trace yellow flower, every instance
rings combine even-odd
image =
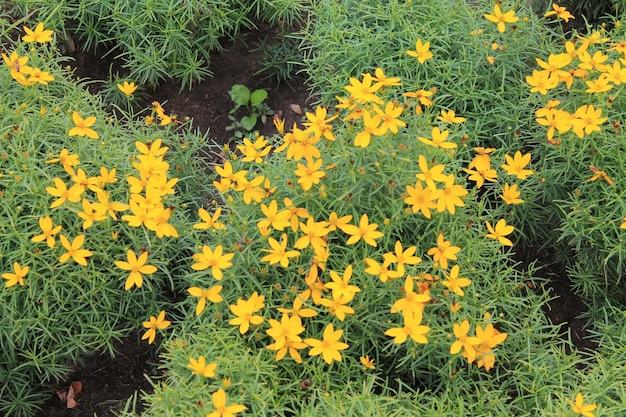
[[[547,134],[547,140],[550,141],[554,138],[555,129],[559,133],[564,133],[568,131],[572,128],[572,115],[566,111],[554,108],[551,109],[547,108],[543,108],[536,111],[537,116],[543,115],[545,117],[538,117],[535,119],[538,124],[548,127]]]
[[[298,177],[298,183],[301,184],[303,190],[307,191],[311,188],[313,184],[318,184],[321,179],[325,177],[325,172],[320,169],[323,163],[322,159],[318,159],[314,161],[308,158],[306,166],[303,164],[297,163],[297,168],[294,172]]]
[[[426,60],[427,60],[433,57],[433,54],[429,50],[430,42],[422,43],[421,39],[416,40],[416,50],[410,50],[406,52],[409,56],[417,58],[420,64],[424,64]]]
[[[624,217],[620,226],[621,229],[626,229],[626,217]]]
[[[470,329],[470,325],[469,321],[465,319],[460,323],[454,323],[453,328],[454,335],[458,339],[450,346],[450,354],[454,355],[458,353],[464,348],[464,355],[473,362],[476,355],[476,351],[474,346],[480,345],[480,340],[476,337],[467,335]]]
[[[195,297],[200,297],[197,304],[196,309],[196,316],[200,315],[204,309],[206,305],[206,300],[216,303],[223,301],[223,297],[219,294],[223,287],[219,285],[215,285],[209,289],[205,289],[197,287],[191,287],[187,290],[189,294]]]
[[[13,51],[9,57],[3,53],[1,54],[5,63],[10,69],[10,74],[13,78],[19,82],[24,85],[28,85],[25,76],[31,73],[32,67],[26,65],[29,59],[28,55],[20,58],[16,51]]]
[[[285,119],[281,119],[278,115],[275,115],[273,119],[273,123],[278,133],[282,135],[284,133],[285,127]]]
[[[302,308],[304,302],[309,298],[308,296],[298,295],[294,300],[292,309],[281,308],[277,308],[278,311],[285,314],[291,314],[292,316],[296,316],[306,318],[316,317],[317,313],[315,310],[308,308]]]
[[[359,226],[349,225],[344,226],[343,231],[347,234],[352,236],[346,241],[347,245],[355,244],[362,239],[369,245],[374,247],[378,246],[375,240],[383,236],[382,232],[376,230],[379,226],[375,223],[369,223],[367,214],[363,214],[360,219]]]
[[[422,89],[415,92],[408,92],[403,94],[404,96],[412,98],[417,98],[420,104],[430,108],[433,104],[431,98],[435,92]],[[419,112],[418,110],[418,114],[421,113],[421,107]]]
[[[382,282],[386,282],[390,279],[398,278],[402,275],[396,271],[387,269],[390,265],[388,261],[383,262],[383,264],[380,264],[376,261],[370,258],[365,258],[364,261],[367,266],[364,272],[371,275],[378,275]]]
[[[571,55],[567,53],[563,53],[559,54],[550,54],[547,62],[544,61],[538,58],[535,58],[538,65],[543,69],[548,71],[551,76],[555,76],[559,79],[562,80],[568,77],[570,73],[560,68],[566,67],[573,59]]]
[[[489,232],[486,237],[498,240],[502,245],[509,246],[513,246],[513,243],[509,239],[505,237],[510,234],[515,230],[513,225],[507,225],[505,219],[500,219],[496,224],[494,229],[488,220],[486,223],[486,225]]]
[[[451,291],[460,296],[464,296],[464,292],[461,288],[471,285],[471,280],[467,278],[458,278],[459,270],[459,265],[454,265],[451,269],[449,275],[444,273],[446,280],[442,281],[442,284],[451,290]]]
[[[382,120],[382,116],[380,114],[376,114],[372,115],[369,111],[364,110],[362,116],[363,123],[363,127],[356,135],[354,141],[354,146],[356,146],[364,148],[368,146],[371,140],[372,135],[376,136],[380,136],[384,133],[384,129],[381,125]]]
[[[123,93],[124,93],[126,97],[130,97],[137,89],[139,87],[135,85],[134,82],[129,83],[128,81],[124,81],[123,84],[117,84],[117,88]]]
[[[490,323],[485,326],[484,330],[481,326],[476,326],[476,338],[478,339],[478,343],[476,346],[476,359],[478,359],[478,367],[484,366],[488,372],[495,362],[495,358],[491,351],[496,346],[502,343],[506,339],[508,335],[499,331]],[[473,360],[470,356],[467,360],[471,363]]]
[[[590,404],[584,405],[583,401],[583,397],[581,393],[578,393],[575,398],[575,402],[573,402],[569,399],[566,399],[572,407],[574,413],[580,414],[586,417],[594,417],[594,413],[591,412],[596,409],[598,405]]]
[[[245,162],[251,162],[260,163],[263,161],[263,157],[267,156],[271,150],[271,146],[265,146],[268,144],[268,140],[263,137],[265,136],[258,136],[253,143],[249,138],[243,138],[243,145],[237,145],[237,149],[239,149],[243,156],[242,161]]]
[[[580,62],[578,66],[579,69],[588,70],[592,70],[594,69],[601,72],[604,72],[606,68],[605,62],[607,61],[609,57],[600,51],[596,51],[592,56],[588,51],[581,51],[578,55]]]
[[[268,349],[277,351],[276,357],[276,361],[282,360],[288,351],[291,357],[299,364],[302,360],[298,350],[307,347],[299,335],[305,330],[299,316],[294,316],[290,317],[284,313],[280,322],[273,319],[269,319],[270,328],[266,332],[275,342],[267,346]]]
[[[223,248],[221,244],[213,250],[209,246],[204,245],[201,253],[197,253],[193,255],[193,259],[197,262],[191,265],[191,268],[198,271],[201,271],[211,267],[211,273],[216,280],[221,280],[223,276],[222,268],[223,270],[233,265],[230,261],[234,257],[234,253],[222,254]]]
[[[324,238],[329,233],[328,222],[324,221],[316,222],[312,217],[308,217],[307,224],[300,222],[300,230],[305,234],[297,239],[293,246],[297,249],[304,249],[310,245],[317,251],[326,247],[326,242]]]
[[[397,266],[397,270],[400,275],[404,275],[405,269],[404,265],[415,265],[419,264],[422,260],[421,258],[415,255],[417,248],[416,246],[409,246],[406,250],[402,248],[402,244],[398,239],[394,246],[394,253],[390,252],[383,254],[383,256],[385,263],[394,264],[394,262]]]
[[[74,111],[72,117],[75,127],[71,128],[68,133],[69,136],[86,136],[93,139],[98,139],[99,135],[97,132],[90,128],[96,121],[96,116],[91,116],[83,119],[78,112]]]
[[[595,109],[593,105],[583,105],[578,108],[574,114],[575,117],[571,120],[573,129],[577,136],[581,138],[595,131],[601,131],[600,125],[609,119],[605,117],[600,117],[602,112],[602,108]]]
[[[162,139],[159,138],[154,141],[148,141],[145,143],[138,141],[135,142],[135,146],[139,152],[143,155],[155,157],[160,157],[164,155],[170,148],[166,146],[162,146]]]
[[[435,189],[432,194],[433,198],[437,200],[437,211],[442,212],[447,209],[451,214],[455,215],[455,207],[463,207],[464,205],[463,198],[469,193],[461,184],[454,184],[454,175],[452,174],[447,177],[444,188],[440,189]]]
[[[567,23],[570,19],[574,19],[575,17],[564,7],[562,7],[555,3],[552,4],[553,10],[547,12],[543,15],[546,17],[550,16],[555,15],[559,18],[564,20]]]
[[[374,76],[375,81],[383,86],[381,87],[394,86],[398,86],[402,85],[401,79],[398,77],[388,77],[386,76],[381,68],[376,68]]]
[[[585,81],[588,88],[584,92],[591,93],[599,93],[608,91],[612,89],[613,85],[609,83],[609,77],[605,74],[601,74],[597,79],[593,80]]]
[[[204,356],[200,355],[197,360],[193,358],[189,358],[189,364],[186,366],[193,371],[192,374],[201,375],[205,377],[210,378],[215,376],[215,370],[217,367],[217,363],[212,363],[206,364]]]
[[[497,24],[498,31],[502,33],[505,32],[506,27],[505,23],[516,23],[520,18],[515,16],[515,11],[511,10],[504,13],[502,13],[501,9],[499,4],[495,4],[494,7],[493,14],[484,14],[484,17],[489,21]]]
[[[81,234],[74,239],[71,243],[65,235],[60,235],[60,239],[61,243],[67,252],[61,255],[58,261],[62,263],[67,261],[71,258],[77,263],[83,266],[87,266],[87,262],[86,257],[92,256],[94,254],[90,251],[85,249],[81,249],[85,239],[85,235]]]
[[[429,249],[426,254],[433,256],[433,260],[441,266],[444,270],[448,268],[448,260],[457,260],[456,254],[462,249],[458,248],[460,247],[452,246],[450,241],[444,240],[443,232],[438,233],[437,246]]]
[[[327,113],[327,109],[318,105],[315,114],[306,111],[306,116],[309,122],[303,122],[303,125],[307,128],[305,132],[312,132],[317,140],[323,137],[328,140],[333,141],[336,139],[332,131],[332,125],[328,124],[339,116],[337,114],[326,119]]]
[[[205,208],[199,208],[198,213],[199,217],[204,221],[193,225],[193,229],[206,230],[212,228],[216,230],[225,230],[227,226],[217,221],[221,213],[221,207],[218,207],[212,216]]]
[[[424,155],[420,154],[418,158],[418,164],[420,168],[421,172],[415,175],[416,178],[421,181],[425,181],[428,188],[435,191],[436,187],[435,182],[444,182],[444,184],[449,177],[442,172],[445,170],[445,166],[442,164],[434,165],[430,168],[428,167],[428,163]]]
[[[62,165],[66,172],[70,172],[73,171],[73,167],[78,166],[80,163],[78,159],[78,155],[69,153],[68,149],[63,149],[60,153],[59,157],[47,161],[44,163],[53,163],[58,162]]]
[[[612,66],[610,65],[606,65],[606,71],[605,75],[608,81],[615,85],[619,85],[626,82],[626,68],[622,68],[619,62],[614,62]]]
[[[592,165],[588,166],[594,174],[593,175],[588,181],[588,182],[592,182],[601,179],[605,181],[610,185],[614,185],[614,181],[610,178],[606,172],[606,171],[598,169],[598,168]]]
[[[374,363],[374,359],[371,359],[368,354],[367,356],[361,356],[359,359],[361,363],[365,369],[370,369],[374,370],[376,368]]]
[[[336,272],[331,270],[329,272],[332,282],[325,284],[326,288],[331,289],[334,296],[338,296],[336,298],[344,297],[347,302],[353,299],[356,293],[362,291],[359,287],[354,285],[350,285],[349,282],[352,276],[352,265],[348,265],[345,270],[343,276],[341,276]]]
[[[470,164],[475,168],[475,170],[467,169],[462,170],[471,175],[468,178],[468,179],[476,182],[476,188],[482,188],[484,181],[497,182],[497,171],[490,166],[491,161],[488,155],[476,155]]]
[[[244,203],[249,204],[253,201],[258,203],[264,198],[265,194],[264,188],[260,186],[264,182],[265,178],[263,175],[259,175],[249,181],[244,177],[240,178],[236,190],[243,192],[243,199]]]
[[[341,321],[345,320],[346,315],[350,315],[355,313],[354,309],[346,305],[350,302],[353,295],[350,296],[337,293],[338,292],[332,292],[332,299],[324,298],[320,299],[320,304],[328,308],[329,312],[336,317]]]
[[[287,234],[283,233],[282,237],[280,242],[273,238],[268,238],[268,242],[272,249],[260,249],[269,254],[261,258],[261,262],[269,262],[271,266],[278,263],[285,268],[289,266],[289,258],[300,256],[300,252],[296,250],[287,250],[287,242],[288,244]]]
[[[311,347],[309,352],[309,356],[316,356],[322,354],[323,359],[327,364],[331,364],[334,361],[342,362],[342,357],[340,351],[347,349],[350,345],[339,341],[343,333],[343,330],[335,330],[332,323],[326,326],[323,335],[323,340],[314,339],[314,338],[305,339],[304,343]]]
[[[430,188],[424,188],[419,180],[414,186],[406,185],[407,196],[404,200],[404,202],[412,206],[411,209],[413,213],[420,211],[426,218],[431,219],[431,214],[430,209],[436,208],[438,206],[435,202],[436,198]]]
[[[529,153],[522,155],[520,151],[516,151],[513,158],[508,155],[505,155],[506,164],[502,164],[501,167],[506,170],[508,175],[513,175],[522,180],[528,176],[533,174],[533,170],[524,169],[529,163],[531,159],[531,154]]]
[[[50,208],[55,208],[61,206],[66,200],[72,202],[77,202],[81,200],[81,195],[84,191],[84,187],[79,184],[75,184],[68,189],[65,183],[59,178],[54,178],[55,187],[46,187],[46,191],[53,196],[58,197],[51,205]]]
[[[35,236],[30,240],[33,242],[41,242],[45,240],[49,248],[53,248],[56,243],[54,236],[55,234],[59,233],[62,228],[62,225],[53,226],[52,219],[48,216],[38,218],[39,225],[42,231],[42,234]]]
[[[226,406],[226,392],[221,388],[212,394],[212,399],[213,405],[217,410],[210,413],[205,417],[234,417],[234,415],[242,412],[248,408],[243,405],[237,404]]]
[[[33,68],[28,79],[27,80],[27,84],[30,85],[37,83],[44,85],[48,85],[48,81],[54,81],[55,78],[48,73],[38,68]]]
[[[127,253],[127,261],[115,261],[114,264],[122,270],[130,271],[125,284],[125,290],[129,290],[135,285],[139,288],[141,288],[143,281],[143,274],[151,274],[157,271],[156,267],[152,265],[146,265],[148,258],[148,252],[146,251],[142,252],[138,258],[133,251],[129,249]]]
[[[154,111],[159,119],[160,119],[160,125],[163,126],[167,125],[173,122],[174,118],[167,115],[162,107],[158,102],[154,101],[152,103]]]
[[[372,85],[373,78],[371,74],[367,73],[363,75],[363,80],[361,81],[353,77],[350,78],[350,85],[345,87],[345,88],[356,102],[363,104],[371,102],[382,104],[383,100],[376,95],[376,91],[382,86],[379,82]]]
[[[449,124],[462,123],[466,121],[466,118],[462,117],[458,117],[453,110],[445,111],[447,110],[441,110],[441,115],[437,117],[437,119]]]
[[[93,203],[86,199],[83,199],[81,204],[83,210],[77,213],[78,217],[84,220],[82,226],[84,230],[85,230],[92,226],[95,221],[104,221],[106,218],[106,209],[96,203]]]
[[[265,305],[261,301],[260,305],[251,295],[250,299],[246,300],[239,298],[236,304],[230,305],[229,307],[231,311],[236,317],[227,322],[232,325],[239,326],[239,330],[241,334],[245,334],[249,329],[251,324],[254,325],[260,325],[263,321],[263,317],[258,315],[253,314]]]
[[[432,139],[422,137],[418,137],[418,140],[428,145],[444,149],[452,149],[457,147],[457,144],[452,142],[446,142],[450,132],[447,130],[441,131],[438,127],[434,127],[431,133]]]
[[[28,266],[21,267],[18,262],[14,262],[13,267],[14,272],[4,273],[2,275],[3,278],[7,280],[4,285],[7,287],[11,287],[18,283],[22,286],[24,285],[24,278],[29,271],[30,267]]]
[[[130,208],[132,209],[133,204],[139,204],[135,201],[131,201],[131,206],[120,202],[110,201],[110,193],[105,191],[99,190],[101,191],[96,191],[96,195],[98,202],[93,204],[102,207],[106,211],[109,216],[115,220],[117,220],[116,212],[124,211]]]
[[[51,30],[44,30],[44,23],[39,22],[36,27],[34,31],[29,28],[25,26],[23,28],[27,35],[22,36],[22,41],[29,43],[33,42],[44,43],[52,41],[52,34],[55,33]]]
[[[424,344],[429,343],[425,335],[430,330],[429,326],[421,325],[421,316],[416,316],[410,313],[406,314],[403,314],[404,326],[400,327],[391,328],[385,331],[384,334],[391,337],[394,337],[394,344],[401,344],[405,342],[409,336],[410,336],[413,341],[417,343]]]
[[[395,134],[399,132],[399,127],[403,127],[406,126],[406,123],[398,118],[403,110],[403,106],[397,106],[392,102],[388,102],[385,106],[384,110],[378,106],[374,104],[374,110],[381,118],[382,122],[375,132],[379,135],[384,135],[388,130]]]
[[[429,293],[414,292],[415,277],[411,276],[407,276],[405,279],[404,290],[404,297],[395,301],[391,308],[390,312],[394,314],[400,312],[404,316],[410,315],[415,318],[419,318],[420,323],[425,304],[431,300]]]
[[[156,329],[162,330],[168,327],[172,323],[165,319],[166,311],[162,310],[157,317],[153,316],[150,317],[149,321],[143,322],[143,327],[148,329],[144,334],[140,340],[148,339],[148,343],[152,344],[156,336]]]
[[[344,227],[349,224],[352,219],[352,215],[348,215],[340,217],[338,217],[337,213],[333,211],[329,216],[328,225],[328,231],[334,231],[338,229],[343,230]]]
[[[516,204],[520,204],[524,202],[520,197],[519,199],[520,193],[517,188],[518,188],[517,184],[514,184],[510,187],[508,183],[505,183],[500,197],[504,200],[507,205]]]
[[[533,70],[532,76],[526,76],[526,82],[532,87],[530,92],[538,92],[543,95],[546,95],[549,90],[557,87],[559,80],[557,76],[553,75],[550,71],[544,70]]]

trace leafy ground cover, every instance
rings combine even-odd
[[[141,397],[143,415],[216,415],[248,413],[252,415],[457,415],[620,415],[626,404],[623,391],[623,288],[621,284],[626,212],[620,183],[623,176],[623,30],[619,21],[611,21],[611,31],[594,27],[568,37],[548,22],[575,18],[556,4],[534,11],[515,3],[321,2],[312,4],[300,38],[308,82],[316,92],[316,106],[283,108],[272,124],[277,133],[250,133],[227,148],[185,121],[161,101],[142,111],[142,92],[121,72],[94,95],[77,82],[50,41],[57,35],[29,22],[5,51],[2,160],[3,231],[2,348],[2,410],[7,414],[32,415],[41,399],[37,387],[66,378],[77,359],[97,350],[114,351],[131,335],[158,353],[160,378]],[[121,416],[135,415],[136,395],[127,402]],[[551,287],[560,293],[561,305],[550,304]],[[577,323],[565,337],[559,322]],[[284,116],[302,116],[299,124],[286,124]]]

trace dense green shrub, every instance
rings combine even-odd
[[[214,416],[229,407],[231,414],[272,415],[564,415],[574,411],[618,416],[624,409],[622,360],[623,308],[615,301],[623,251],[623,195],[618,186],[623,170],[622,97],[597,91],[607,67],[586,69],[598,79],[582,79],[579,64],[556,80],[536,67],[564,48],[542,19],[512,3],[420,2],[323,2],[315,4],[315,18],[304,32],[311,78],[324,105],[304,114],[303,124],[286,127],[276,118],[277,136],[245,138],[235,149],[211,149],[214,165],[197,166],[203,138],[176,129],[177,124],[157,102],[144,123],[104,116],[101,102],[70,82],[51,46],[18,44],[8,52],[0,79],[7,96],[0,109],[3,115],[0,161],[2,256],[2,379],[1,411],[27,416],[35,407],[33,391],[20,388],[30,381],[58,379],[81,353],[110,346],[112,340],[144,324],[147,343],[163,340],[163,378],[154,382],[154,392],[143,394],[147,415]],[[570,248],[575,287],[590,296],[591,333],[600,346],[593,358],[574,351],[542,313],[549,296],[532,263],[523,270],[514,251],[540,242],[550,247],[560,241]],[[604,51],[619,63],[621,26],[612,34],[597,32],[578,39],[576,60],[586,62],[580,44],[592,51]],[[31,240],[52,226],[38,220],[46,214],[61,228],[53,248],[44,237]],[[85,263],[58,236],[85,236]],[[118,221],[101,212],[103,187],[119,205]],[[554,109],[568,112],[569,129],[557,122],[554,137],[538,118],[565,115]],[[611,118],[612,126],[585,112],[593,105]],[[79,157],[80,165],[73,164],[63,149]],[[115,167],[117,181],[103,184]],[[51,300],[61,300],[65,308],[53,309]],[[215,171],[211,187],[204,173]]]
[[[37,390],[65,377],[73,364],[86,354],[104,349],[112,353],[114,341],[137,331],[149,316],[163,309],[180,283],[181,256],[194,248],[185,231],[188,211],[202,204],[202,179],[192,156],[205,140],[190,133],[176,134],[170,127],[146,126],[142,121],[118,120],[107,115],[101,101],[71,79],[73,74],[60,67],[58,55],[50,43],[39,44],[21,41],[7,47],[6,61],[0,70],[0,86],[3,92],[0,114],[0,270],[4,279],[0,292],[0,414],[17,416],[30,415],[45,398]],[[160,139],[169,148],[160,178],[168,181],[160,201],[151,202],[177,208],[160,212],[170,217],[149,230],[143,225],[133,225],[124,218],[130,215],[127,204],[142,192],[130,189],[129,178],[143,178],[139,144],[156,144]],[[128,250],[149,254],[148,263],[158,270],[143,278],[141,289],[136,281],[126,292],[128,273],[115,262],[126,261]],[[64,246],[64,238],[66,244],[83,242],[80,250]],[[184,179],[186,187],[174,187],[173,181]]]
[[[211,54],[220,49],[224,38],[235,38],[242,28],[253,28],[255,20],[262,19],[273,24],[289,25],[300,19],[305,9],[305,3],[301,1],[259,0],[255,1],[241,0],[166,0],[136,1],[114,0],[99,1],[89,0],[64,0],[56,2],[41,0],[16,0],[11,5],[19,17],[33,13],[60,33],[59,39],[71,44],[72,49],[78,41],[86,50],[97,50],[119,57],[129,72],[129,77],[137,82],[154,87],[162,81],[173,78],[181,83],[181,89],[192,88],[193,83],[211,75],[208,69]]]
[[[561,47],[549,50],[540,58],[545,65],[529,74],[527,81],[539,103],[534,110],[535,122],[543,128],[544,141],[541,145],[543,179],[546,184],[559,184],[559,193],[549,192],[551,204],[558,216],[558,239],[569,249],[561,259],[567,267],[576,292],[587,298],[598,296],[600,302],[607,296],[622,306],[624,296],[623,265],[626,254],[625,232],[626,226],[626,195],[622,187],[626,172],[624,157],[626,150],[626,138],[621,127],[625,124],[626,104],[622,92],[625,74],[620,63],[626,51],[624,44],[624,31],[618,23],[614,32],[592,31],[583,37],[576,34]],[[537,84],[543,75],[547,75],[543,89]]]

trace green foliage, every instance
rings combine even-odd
[[[102,96],[92,97],[68,78],[51,46],[18,44],[11,49],[54,77],[51,83],[28,85],[11,57],[0,74],[2,92],[0,136],[0,267],[5,285],[0,291],[0,382],[0,412],[31,416],[37,405],[32,385],[64,377],[69,363],[96,349],[112,349],[113,341],[153,321],[156,340],[163,340],[163,378],[153,380],[154,392],[142,394],[149,415],[207,416],[226,394],[226,405],[241,405],[252,415],[567,415],[577,394],[599,414],[618,415],[624,408],[622,364],[624,357],[623,264],[626,220],[623,149],[624,97],[608,67],[585,68],[576,61],[545,91],[529,92],[537,83],[540,61],[564,51],[563,40],[528,9],[505,2],[500,6],[520,18],[501,31],[484,16],[495,12],[493,3],[352,1],[338,3],[324,0],[314,5],[315,16],[304,31],[310,77],[324,106],[305,114],[302,125],[286,132],[278,119],[279,135],[245,140],[234,149],[207,147],[206,139],[178,129],[159,104],[153,110],[163,127],[105,116]],[[549,295],[533,264],[522,268],[515,251],[540,244],[552,250],[559,245],[576,291],[589,298],[589,332],[599,347],[594,356],[575,352],[543,314]],[[50,188],[60,181],[78,185],[78,167],[85,169],[85,182],[103,168],[117,170],[116,181],[105,185],[111,200],[132,206],[87,226],[76,214],[87,211],[80,201],[67,201],[57,207]],[[269,114],[266,91],[236,85],[231,89],[233,130],[250,131]],[[85,235],[85,248],[93,251],[85,266],[62,259],[67,249],[30,240],[41,232],[39,218],[49,214],[68,236]],[[577,37],[578,43],[619,63],[624,30],[615,22],[616,30]],[[130,249],[138,254],[147,251],[154,273],[145,272],[142,287],[123,290],[129,274],[116,265]],[[160,68],[157,57],[180,53],[156,38],[145,60],[157,78],[171,75],[173,68]],[[84,6],[77,24],[98,43],[93,11],[109,3]],[[80,164],[70,170],[57,161],[63,148],[80,157]],[[613,79],[612,91],[587,91],[602,74]],[[123,17],[109,12],[109,22],[127,30]],[[290,20],[281,2],[274,3],[277,19]],[[560,116],[551,134],[542,117]],[[31,268],[20,284],[15,263]],[[130,416],[136,396],[129,399],[123,415]],[[172,326],[155,318],[163,310]],[[260,3],[247,4],[260,17]],[[601,116],[581,114],[592,106]],[[579,49],[575,60],[590,62]],[[91,189],[82,197],[95,202]],[[212,186],[205,173],[215,171]],[[166,166],[156,154],[165,151]],[[197,158],[208,151],[216,158]]]
[[[543,181],[547,184],[559,184],[557,189],[542,188],[545,201],[549,202],[558,216],[558,241],[566,247],[562,257],[572,281],[574,291],[586,298],[597,297],[601,300],[608,296],[622,305],[624,294],[624,273],[623,265],[626,255],[626,244],[624,240],[626,225],[626,195],[621,185],[625,181],[626,163],[624,159],[625,137],[622,127],[625,123],[626,103],[621,93],[622,85],[610,83],[605,91],[595,91],[593,85],[596,80],[612,77],[611,72],[622,55],[615,49],[625,34],[618,23],[614,32],[591,31],[585,38],[574,32],[572,39],[579,37],[584,40],[601,39],[596,43],[580,44],[578,48],[587,48],[587,54],[574,57],[571,63],[563,68],[583,68],[585,56],[603,56],[606,61],[599,67],[586,69],[585,79],[574,73],[568,87],[560,83],[547,91],[545,95],[534,93],[535,97],[541,97],[537,109],[536,123],[544,125],[538,135],[543,133],[548,140],[541,145]],[[581,122],[576,120],[570,125],[559,122],[566,115],[571,118],[591,121],[584,130],[577,129]],[[554,121],[558,129],[550,125],[551,116],[544,114],[549,102],[556,99]],[[566,50],[563,46],[546,51],[541,58],[545,61]],[[590,109],[597,114],[591,116]]]
[[[271,39],[266,38],[259,41],[258,46],[252,51],[259,51],[263,53],[263,58],[260,62],[261,68],[255,72],[255,75],[262,75],[265,80],[271,81],[278,86],[285,81],[288,84],[296,75],[298,69],[302,67],[303,55],[300,49],[300,44],[301,40],[299,35],[281,29],[281,33],[273,35]]]
[[[264,102],[268,95],[267,91],[263,89],[258,89],[252,92],[245,86],[240,84],[236,84],[231,87],[229,94],[235,106],[229,112],[229,119],[232,123],[226,127],[227,131],[233,130],[233,138],[240,139],[252,133],[259,122],[264,125],[267,121],[267,117],[275,113]]]
[[[0,130],[0,271],[4,278],[0,290],[0,415],[31,416],[47,397],[40,392],[44,386],[49,386],[69,375],[71,365],[87,354],[102,350],[113,353],[114,342],[137,331],[149,316],[164,308],[179,284],[181,254],[190,249],[190,242],[185,239],[186,207],[195,208],[201,201],[203,185],[191,157],[204,142],[204,138],[108,116],[99,97],[90,95],[84,85],[72,81],[72,74],[61,67],[54,45],[19,43],[7,46],[7,53],[29,58],[19,69],[38,68],[55,78],[46,85],[38,84],[25,87],[10,75],[9,66],[3,64],[0,73],[2,93]],[[89,227],[79,215],[87,213],[85,204],[98,202],[97,187],[105,188],[108,201],[114,204],[128,203],[130,196],[127,177],[139,175],[135,168],[136,142],[154,142],[159,138],[175,152],[168,153],[169,175],[186,181],[196,194],[172,194],[166,201],[178,210],[169,219],[170,224],[181,232],[181,239],[160,238],[144,227],[132,227],[113,210]],[[144,278],[142,287],[124,291],[127,272],[114,265],[116,261],[125,260],[129,248],[138,253],[144,250],[150,253],[149,263],[159,271]],[[55,208],[50,207],[58,199],[49,192],[60,180],[69,188],[81,182],[81,178],[88,183],[78,201],[67,201]],[[61,244],[60,235],[71,241],[80,236],[86,237],[82,248],[92,252],[83,267],[72,259],[60,260],[68,250]],[[93,116],[95,121],[91,128],[100,135],[99,139],[69,135],[75,124],[72,116],[77,111],[84,119]],[[31,239],[42,234],[41,219],[47,217],[62,230],[52,236],[54,245]],[[22,283],[7,286],[16,262],[29,270]],[[77,156],[80,164],[64,166],[59,159],[64,151]],[[102,168],[110,172],[116,181],[105,184],[101,182]]]
[[[305,3],[299,1],[263,0],[252,2],[241,0],[209,0],[205,1],[169,0],[154,0],[143,2],[131,2],[123,0],[94,1],[90,0],[64,0],[60,2],[51,2],[40,0],[18,0],[12,3],[12,8],[18,16],[34,13],[50,27],[77,39],[88,50],[101,50],[121,58],[124,68],[128,69],[130,78],[141,84],[154,87],[164,80],[173,79],[180,83],[182,89],[191,89],[194,83],[211,75],[208,68],[212,52],[221,49],[221,42],[226,38],[233,38],[244,28],[254,27],[253,19],[259,18],[274,24],[286,24],[290,26],[300,20],[306,8]]]

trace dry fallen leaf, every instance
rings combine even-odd
[[[299,115],[302,115],[303,113],[301,108],[300,105],[296,104],[290,104],[290,109],[295,113]]]
[[[82,383],[79,381],[73,381],[70,385],[68,391],[61,391],[57,390],[56,392],[60,400],[65,403],[67,408],[72,408],[76,407],[77,403],[75,397],[81,392],[82,388]]]
[[[67,408],[74,408],[77,404],[76,399],[75,401],[75,396],[79,394],[82,389],[82,383],[79,381],[73,381],[70,385],[67,396]]]

